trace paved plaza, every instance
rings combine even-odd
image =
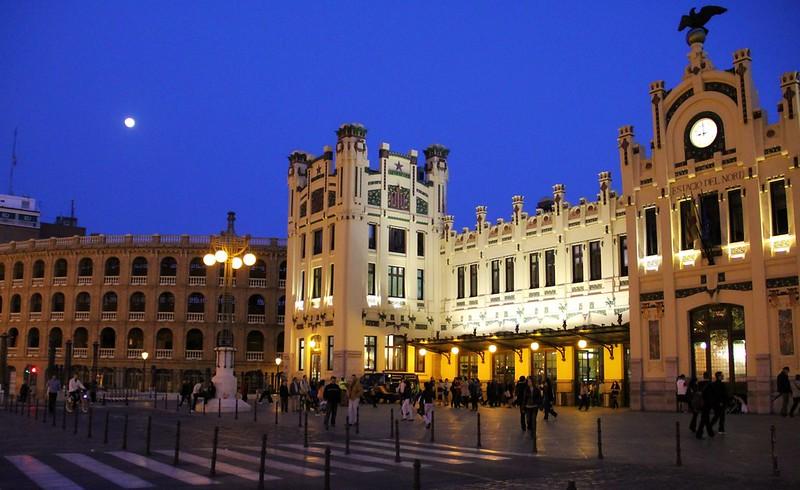
[[[517,409],[481,408],[481,449],[477,449],[477,417],[473,411],[437,407],[433,441],[421,421],[399,422],[400,462],[395,461],[395,440],[390,437],[390,409],[399,417],[398,405],[361,406],[358,433],[351,427],[350,454],[346,454],[345,409],[340,410],[337,428],[325,431],[321,416],[308,416],[308,448],[304,448],[304,428],[297,413],[281,414],[275,425],[274,405],[260,405],[256,422],[251,413],[217,415],[176,413],[174,399],[165,410],[161,401],[157,409],[143,403],[96,405],[93,409],[90,439],[88,415],[82,414],[75,425],[74,414],[64,421],[60,408],[54,425],[32,409],[28,414],[0,411],[0,489],[147,488],[182,488],[220,484],[235,488],[258,488],[262,434],[267,434],[265,488],[325,488],[325,447],[331,448],[330,487],[337,489],[366,488],[414,488],[414,459],[420,459],[420,488],[567,488],[571,480],[577,488],[660,488],[672,487],[739,488],[796,488],[800,483],[798,420],[775,416],[729,415],[725,434],[698,442],[686,428],[690,419],[686,414],[633,412],[626,410],[593,409],[582,413],[569,406],[561,409],[557,420],[539,420],[535,455],[531,438],[520,431]],[[220,427],[215,476],[209,474],[214,427]],[[770,425],[776,426],[775,452],[780,475],[773,474]],[[681,467],[676,466],[676,420],[681,422]],[[177,423],[181,422],[179,464],[174,466]],[[147,416],[152,417],[150,456],[146,455]],[[597,418],[601,418],[602,459],[598,458]],[[123,446],[125,415],[128,419],[127,443]],[[108,442],[104,442],[106,416],[108,420]]]

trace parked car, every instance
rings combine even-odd
[[[374,404],[382,402],[387,403],[393,403],[401,398],[398,389],[400,382],[404,379],[408,382],[412,383],[412,387],[419,387],[419,379],[416,374],[410,373],[385,372],[383,373],[368,373],[362,376],[361,381],[364,391],[363,399],[365,403]]]

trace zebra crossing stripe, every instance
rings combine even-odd
[[[311,455],[285,451],[279,449],[267,448],[267,454],[297,460],[302,460],[308,463],[324,465],[324,458]],[[354,471],[364,473],[383,471],[382,468],[367,467],[360,465],[354,465],[334,460],[331,464],[331,468]],[[260,446],[236,446],[242,449],[253,450],[261,450]]]
[[[108,454],[143,468],[169,477],[191,485],[208,485],[218,483],[204,476],[174,467],[174,466],[162,463],[156,460],[133,453],[125,451],[110,451]]]
[[[235,475],[244,479],[252,481],[259,481],[259,473],[249,470],[245,468],[222,462],[217,461],[215,467],[217,472]],[[211,459],[185,452],[181,452],[180,456],[181,460],[204,467],[210,468],[211,464]],[[175,453],[171,450],[158,450],[154,452],[169,456]],[[277,480],[281,478],[271,475],[264,474],[264,480]]]
[[[145,488],[152,487],[152,484],[136,476],[109,466],[89,456],[78,453],[58,453],[58,456],[83,469],[93,473],[106,480],[122,488]]]
[[[4,457],[9,461],[27,477],[44,490],[82,490],[82,487],[62,475],[51,467],[43,463],[30,455],[14,455]]]
[[[397,464],[393,459],[389,459],[352,453],[347,455],[342,451],[331,450],[331,454],[338,458],[342,458],[376,464],[399,466],[407,468],[413,468],[413,463],[408,461],[403,461]],[[313,447],[305,448],[299,444],[285,444],[281,446],[293,449],[320,454],[324,454],[324,448]],[[428,465],[423,464],[422,467],[427,467]]]
[[[509,459],[508,457],[485,454],[464,451],[456,450],[451,450],[435,449],[422,446],[417,446],[419,447],[407,448],[409,450],[449,456],[471,458],[480,459],[490,461],[499,461]],[[375,441],[359,440],[358,444],[365,444],[393,448],[395,444],[386,442]]]
[[[401,451],[401,457],[408,458],[418,458],[427,462],[435,462],[456,465],[475,463],[472,461],[436,456],[414,453],[407,449],[406,451]],[[387,449],[380,449],[373,447],[362,447],[360,450],[367,451],[371,454],[382,454],[394,456],[396,451]],[[338,447],[345,447],[345,444],[337,443],[318,443]],[[351,450],[355,449],[359,449],[358,446],[351,443]]]
[[[417,446],[426,446],[451,449],[473,453],[478,454],[492,454],[506,456],[512,456],[533,457],[532,453],[526,453],[494,450],[490,449],[480,449],[467,447],[463,447],[438,443],[426,443],[410,440],[401,440],[401,444],[411,444]],[[384,439],[384,441],[394,443],[394,439]]]
[[[309,477],[320,477],[324,475],[323,471],[273,460],[268,458],[266,461],[266,467],[270,469],[276,469],[298,474]],[[228,449],[218,450],[218,457],[222,457],[260,465],[260,458]]]

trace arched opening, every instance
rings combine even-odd
[[[27,344],[26,344],[28,348],[38,348],[40,339],[39,332],[38,328],[33,327],[29,329],[27,336]]]
[[[89,277],[93,275],[93,262],[91,258],[85,257],[79,261],[78,268],[78,273],[79,277]]]
[[[79,327],[74,331],[73,338],[73,344],[75,348],[88,348],[88,333],[87,329],[83,327]]]
[[[8,347],[11,348],[16,348],[17,346],[17,341],[19,334],[19,330],[15,327],[13,327],[8,330]]]
[[[260,371],[249,371],[244,374],[244,377],[242,381],[244,389],[246,393],[251,394],[255,393],[259,390],[264,390],[264,374]]]
[[[44,278],[45,272],[45,264],[44,260],[39,259],[34,262],[32,270],[32,277],[38,279]]]
[[[100,348],[105,349],[114,349],[116,341],[116,333],[114,329],[110,327],[106,327],[101,331],[100,338]]]
[[[276,352],[279,353],[283,353],[284,351],[284,332],[280,332],[276,337]]]
[[[224,329],[218,332],[216,341],[218,347],[232,347],[234,343],[234,337],[232,332],[228,329]]]
[[[98,369],[98,384],[102,387],[106,389],[113,389],[117,387],[113,368],[104,367]]]
[[[104,270],[104,275],[113,277],[120,275],[120,260],[116,257],[111,257],[106,260]]]
[[[732,392],[736,394],[746,394],[746,384],[742,382],[737,382],[737,378],[743,380],[747,373],[746,366],[745,320],[743,307],[734,304],[708,304],[689,311],[689,323],[692,349],[692,365],[693,375],[702,380],[703,372],[708,372],[712,379],[715,372],[721,371],[725,377],[725,382],[729,382],[734,388]]]
[[[63,313],[65,310],[65,298],[63,293],[57,292],[53,294],[51,302],[51,312],[59,312]]]
[[[277,307],[277,314],[280,315],[285,315],[285,296],[280,296],[278,300]]]
[[[156,338],[156,350],[173,350],[173,335],[170,329],[166,328],[163,328],[158,331]]]
[[[19,294],[15,294],[11,297],[10,312],[13,314],[19,314],[21,311],[21,297]]]
[[[203,351],[203,334],[201,330],[197,329],[192,329],[187,332],[186,337],[186,350],[195,351]]]
[[[175,258],[171,257],[166,257],[161,260],[160,267],[160,276],[171,276],[173,277],[177,275],[177,262]]]
[[[138,368],[127,368],[125,372],[125,388],[129,390],[143,390],[143,377],[142,370]]]
[[[80,292],[77,296],[75,305],[76,311],[81,312],[86,312],[90,311],[91,301],[90,296],[88,292]]]
[[[175,297],[172,293],[168,292],[164,292],[159,295],[158,302],[158,312],[164,313],[165,312],[174,312],[175,304]]]
[[[284,282],[286,278],[287,268],[286,261],[282,261],[279,266],[279,280],[284,280]]]
[[[118,308],[118,297],[116,293],[111,291],[104,294],[102,302],[102,312],[116,312]]]
[[[248,301],[248,315],[265,315],[265,302],[263,296],[259,295],[251,295]]]
[[[42,309],[42,297],[40,293],[35,293],[31,296],[30,303],[30,313],[41,313]]]
[[[131,329],[128,333],[127,340],[127,348],[130,350],[142,350],[144,347],[144,337],[143,332],[139,327]]]
[[[68,270],[68,265],[66,259],[60,258],[55,261],[53,269],[53,276],[59,278],[66,277]]]
[[[190,313],[204,313],[205,298],[204,298],[203,294],[195,292],[190,294],[188,298],[187,307],[187,311]]]
[[[140,277],[143,276],[147,276],[148,270],[148,263],[146,258],[142,257],[136,257],[133,261],[131,267],[131,276],[136,276]]]
[[[189,268],[189,275],[192,277],[205,277],[207,271],[205,265],[200,257],[195,257],[190,261]]]
[[[54,327],[49,331],[48,345],[52,345],[56,348],[61,348],[63,345],[63,333],[60,327]]]
[[[248,353],[252,352],[256,353],[264,353],[264,335],[259,331],[254,330],[248,333],[247,339],[246,350]]]
[[[235,312],[235,299],[233,295],[227,293],[223,300],[223,295],[219,295],[218,300],[218,313],[221,314],[225,313],[234,314]]]
[[[14,264],[13,268],[12,279],[17,280],[23,279],[24,277],[24,264],[20,261],[19,261]]]
[[[249,278],[262,279],[266,278],[266,264],[264,260],[259,259],[249,270]]]
[[[131,295],[130,299],[129,310],[131,312],[144,312],[146,307],[146,302],[144,293],[140,292],[136,292]]]

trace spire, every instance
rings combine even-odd
[[[227,214],[227,229],[225,233],[223,233],[227,235],[234,236],[235,235],[234,224],[236,218],[235,217],[235,212],[231,211],[230,210]]]

